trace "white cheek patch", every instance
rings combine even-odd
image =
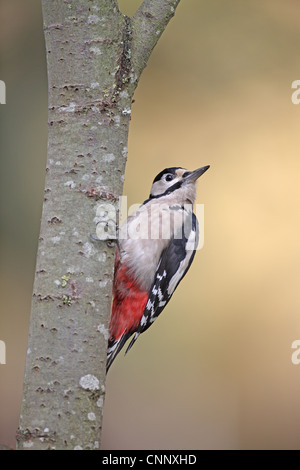
[[[186,172],[186,170],[178,170],[176,172],[176,177],[172,180],[168,182],[164,180],[162,180],[155,182],[152,186],[151,190],[151,194],[152,196],[156,196],[161,195],[180,180],[182,176],[177,173],[179,171],[183,172],[182,173],[182,174]]]

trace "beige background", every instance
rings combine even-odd
[[[291,103],[291,82],[300,78],[300,3],[295,0],[182,0],[175,16],[162,37],[144,73],[135,97],[130,133],[128,161],[124,191],[130,204],[143,201],[148,195],[153,177],[166,166],[183,166],[191,170],[210,163],[211,168],[199,181],[197,203],[205,203],[205,241],[185,279],[162,315],[140,339],[126,357],[120,354],[108,376],[102,447],[106,449],[205,449],[300,448],[300,365],[291,364],[292,342],[300,337],[300,184],[299,132],[300,126],[300,107]],[[7,343],[7,365],[0,365],[0,442],[13,446],[20,404],[32,286],[42,198],[47,139],[47,86],[40,1],[34,0],[0,0],[0,78],[7,84],[7,104],[0,106],[1,215],[0,302],[0,339]],[[132,14],[139,1],[123,0],[119,2],[126,14]]]

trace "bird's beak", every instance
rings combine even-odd
[[[208,165],[203,167],[202,167],[193,171],[185,177],[185,182],[189,182],[188,183],[192,182],[192,183],[196,182],[197,179],[210,168],[210,165]]]

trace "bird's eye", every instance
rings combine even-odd
[[[170,174],[167,174],[165,177],[165,181],[170,181],[174,179],[174,175]]]

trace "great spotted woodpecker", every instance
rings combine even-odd
[[[116,251],[112,313],[109,328],[109,337],[107,355],[107,371],[127,340],[134,334],[126,352],[131,348],[140,334],[149,328],[170,300],[177,286],[188,270],[193,260],[198,243],[198,223],[192,208],[196,197],[196,181],[210,166],[205,166],[192,172],[179,167],[168,168],[160,172],[154,179],[149,198],[145,201],[133,215],[129,216],[119,231],[117,253]]]

